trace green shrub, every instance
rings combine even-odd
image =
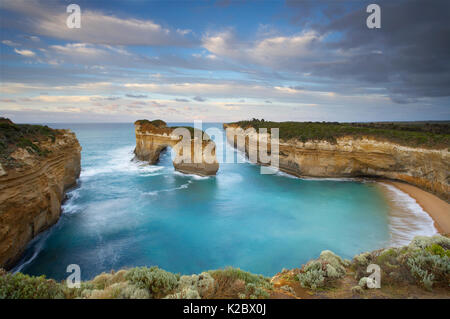
[[[172,294],[170,294],[163,298],[168,299],[201,299],[201,297],[198,291],[191,287],[184,287],[179,292]]]
[[[52,142],[56,142],[56,136],[62,134],[61,131],[51,129],[47,126],[22,124],[15,124],[8,120],[3,118],[0,122],[0,162],[6,166],[10,166],[19,165],[10,156],[18,147],[26,149],[31,154],[35,154],[39,156],[47,156],[50,152],[47,150],[40,147],[40,142],[49,140],[50,138]]]
[[[442,258],[446,257],[444,256],[450,257],[450,250],[447,250],[438,244],[435,243],[430,246],[429,246],[425,249],[433,255],[437,255],[441,257]]]
[[[346,275],[346,268],[350,265],[349,261],[345,260],[328,250],[322,252],[318,259],[309,262],[302,267],[300,274],[298,274],[298,278],[302,287],[314,289],[323,288],[328,286]]]
[[[150,294],[147,289],[142,289],[135,286],[126,282],[117,282],[119,283],[114,283],[104,289],[85,290],[81,293],[82,298],[91,299],[150,299]]]
[[[450,238],[444,236],[438,235],[436,235],[431,237],[421,236],[416,236],[407,247],[409,249],[407,250],[421,249],[425,249],[428,247],[434,245],[432,244],[437,244],[441,246],[446,250],[450,250]]]
[[[445,286],[449,286],[450,282],[450,245],[450,239],[444,236],[436,235],[438,236],[428,237],[419,236],[415,237],[409,245],[401,248],[391,248],[362,254],[355,256],[352,262],[352,268],[355,272],[355,278],[359,280],[369,274],[366,271],[368,265],[372,263],[376,264],[380,267],[382,280],[383,284],[404,283],[415,283],[423,287],[428,290],[431,290],[433,286],[437,284]]]
[[[254,284],[250,283],[246,285],[245,293],[247,298],[252,299],[265,299],[269,298],[270,294],[263,288]]]
[[[208,272],[216,280],[221,277],[226,277],[232,280],[241,280],[247,284],[253,284],[267,288],[271,288],[270,279],[261,275],[257,275],[237,268],[229,267],[224,268],[226,269],[221,269],[209,271]]]
[[[446,255],[434,255],[427,250],[418,250],[413,252],[412,252],[407,257],[406,262],[412,274],[418,281],[421,284],[428,290],[432,289],[434,282],[444,283],[447,287],[450,283],[449,281],[450,271],[450,258]]]
[[[256,275],[242,270],[238,268],[227,267],[224,269],[213,270],[208,272],[214,279],[216,283],[215,287],[216,289],[215,294],[223,298],[235,298],[237,297],[242,299],[249,298],[253,299],[268,298],[269,296],[268,291],[272,290],[273,286],[270,281],[272,279],[260,275]]]
[[[169,272],[162,270],[155,266],[149,268],[145,267],[138,267],[130,269],[125,276],[125,279],[129,281],[133,284],[138,288],[148,290],[152,298],[160,298],[166,295],[171,292],[177,287],[178,283],[179,276]]]
[[[301,286],[306,288],[317,289],[325,286],[325,278],[327,275],[326,271],[320,261],[310,261],[302,268],[302,272],[298,276]]]
[[[45,276],[35,277],[30,276],[20,273],[13,274],[0,270],[0,299],[59,299],[65,297],[64,290],[64,286],[52,280],[47,280]]]
[[[450,258],[449,253],[450,243],[450,239],[444,236],[437,235],[432,237],[426,237],[418,236],[414,238],[412,242],[408,245],[408,249],[402,258],[403,263],[407,266],[411,273],[418,283],[428,290],[432,289],[435,283],[442,284],[447,287],[450,285]]]
[[[186,275],[185,276],[181,276],[175,293],[170,295],[167,295],[166,298],[171,299],[198,299],[206,297],[213,292],[214,288],[215,282],[211,275],[206,272],[204,272],[199,275],[194,274],[190,276]]]

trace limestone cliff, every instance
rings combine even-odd
[[[200,175],[202,176],[215,175],[219,167],[215,154],[215,145],[213,141],[203,137],[204,132],[200,132],[200,141],[195,142],[194,131],[192,128],[187,128],[190,133],[190,141],[187,146],[191,153],[190,160],[183,160],[183,147],[178,147],[182,137],[176,134],[177,127],[168,127],[164,121],[156,120],[151,122],[146,120],[135,121],[136,146],[135,151],[136,158],[140,160],[147,161],[151,164],[155,164],[158,160],[161,152],[168,147],[175,148],[176,157],[173,163],[176,170],[184,173]],[[201,156],[200,160],[195,160],[196,155],[195,151],[197,143],[199,151],[197,153]]]
[[[67,130],[55,130],[45,127],[33,125],[17,125],[3,121],[0,125],[0,144],[1,148],[0,167],[0,266],[9,269],[17,262],[29,241],[41,232],[57,222],[61,213],[61,203],[64,197],[64,192],[70,187],[75,185],[80,173],[80,154],[81,148],[74,133]]]
[[[335,142],[323,140],[311,140],[303,142],[295,138],[287,139],[280,139],[279,148],[279,169],[296,176],[321,177],[378,177],[404,181],[436,194],[448,202],[450,198],[449,177],[450,167],[450,155],[447,148],[434,149],[406,146],[369,136],[342,136],[336,138]],[[235,146],[235,136],[244,135],[244,130],[236,124],[225,124],[223,128],[227,128],[227,140]],[[258,133],[247,135],[244,152],[249,153],[249,139],[258,139]]]

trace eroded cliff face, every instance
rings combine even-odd
[[[136,144],[135,153],[137,159],[147,161],[151,164],[157,163],[161,152],[168,147],[174,148],[177,157],[173,163],[175,169],[183,173],[204,176],[215,175],[219,167],[215,154],[215,143],[210,140],[208,141],[200,140],[197,145],[193,137],[187,145],[187,151],[191,152],[190,160],[183,160],[183,149],[179,143],[183,138],[176,134],[175,128],[167,127],[165,123],[160,121],[159,125],[154,125],[147,121],[137,121],[135,124]],[[201,156],[200,160],[194,160],[198,153]],[[197,154],[195,151],[196,147],[198,150]]]
[[[26,148],[18,147],[8,156],[7,160],[15,165],[0,164],[0,268],[10,269],[19,259],[29,241],[41,232],[57,222],[61,213],[61,203],[64,197],[64,192],[70,187],[75,185],[80,173],[81,148],[75,134],[67,130],[54,130],[57,134],[51,139],[34,142],[43,153],[39,155]]]
[[[403,146],[391,142],[378,140],[371,137],[356,138],[349,136],[337,138],[336,143],[325,141],[312,141],[302,142],[294,139],[288,140],[280,140],[279,149],[279,168],[286,172],[297,176],[320,177],[377,177],[404,181],[436,194],[447,201],[450,200],[449,174],[450,170],[450,155],[448,149],[428,149]],[[244,134],[244,130],[236,125],[223,125],[227,129],[227,140],[234,145],[237,136]],[[244,151],[248,154],[250,144],[249,139],[258,139],[258,134],[250,134],[246,140]]]

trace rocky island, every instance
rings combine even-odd
[[[69,130],[55,130],[45,126],[35,125],[15,124],[6,118],[0,118],[0,267],[7,269],[11,268],[19,259],[29,241],[37,235],[57,222],[61,213],[61,204],[66,190],[75,185],[80,172],[81,147],[74,133]]]
[[[137,159],[154,164],[159,160],[160,153],[168,147],[175,147],[183,138],[173,132],[180,127],[168,127],[164,121],[160,120],[149,121],[147,120],[139,120],[135,122],[136,146],[134,153]],[[199,143],[201,150],[202,160],[198,163],[194,161],[195,139],[195,130],[191,127],[185,127],[189,132],[191,141],[189,146],[191,153],[190,161],[185,161],[181,160],[178,164],[175,160],[174,165],[175,170],[188,174],[194,174],[204,176],[215,175],[219,167],[215,154],[215,145],[213,141],[208,138],[204,132],[198,132],[201,139]],[[205,160],[206,156],[202,153],[207,149],[211,151],[212,158],[209,162]],[[182,156],[182,147],[176,151],[176,156]]]

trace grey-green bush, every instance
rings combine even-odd
[[[129,281],[137,287],[141,289],[146,289],[149,291],[151,298],[160,298],[170,293],[177,287],[179,276],[169,272],[162,270],[155,266],[149,268],[145,267],[139,267],[130,269],[125,276],[125,279]]]
[[[302,287],[316,289],[325,287],[332,283],[336,280],[345,276],[346,272],[346,268],[345,267],[350,265],[350,261],[344,260],[327,249],[321,253],[318,259],[309,262],[303,266],[300,274],[298,274],[298,278]]]

